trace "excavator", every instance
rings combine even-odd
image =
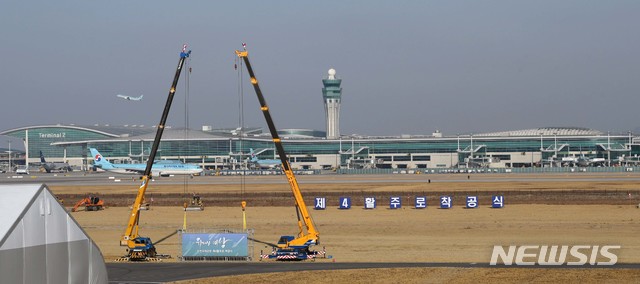
[[[84,198],[77,202],[72,209],[72,213],[77,211],[79,207],[84,205],[85,209],[85,211],[96,211],[103,210],[104,208],[104,201],[98,197],[96,196],[91,196]]]
[[[141,178],[141,184],[131,210],[129,217],[128,225],[120,240],[120,246],[127,246],[127,255],[115,260],[118,261],[156,261],[160,255],[157,254],[155,246],[150,238],[140,236],[138,231],[139,227],[140,209],[143,204],[145,194],[148,184],[151,180],[151,171],[164,129],[171,105],[185,60],[190,56],[191,50],[187,51],[187,45],[185,44],[182,49],[176,72],[170,90],[160,122],[157,127],[156,135],[148,159],[144,173]],[[157,242],[156,244],[176,233],[176,232]]]
[[[250,80],[253,86],[270,132],[282,165],[281,168],[286,176],[293,194],[298,221],[299,233],[295,236],[285,235],[280,238],[272,253],[267,255],[261,255],[261,258],[274,259],[280,261],[297,261],[311,259],[325,255],[324,251],[316,251],[310,250],[311,245],[320,245],[319,235],[312,218],[307,209],[295,176],[292,170],[280,139],[277,130],[269,112],[269,108],[263,96],[249,60],[246,48],[246,44],[243,44],[243,51],[235,50],[236,55],[244,61],[247,70],[250,76]]]
[[[184,211],[203,211],[204,209],[204,203],[202,199],[199,194],[193,193],[192,197],[190,202],[185,202],[184,205]]]

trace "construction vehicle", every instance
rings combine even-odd
[[[314,259],[318,256],[324,255],[324,251],[320,252],[310,250],[310,246],[320,244],[319,239],[319,232],[317,231],[311,216],[308,211],[302,196],[301,192],[278,134],[274,123],[271,117],[268,107],[260,89],[259,85],[251,66],[245,44],[243,44],[244,50],[235,52],[238,57],[243,59],[250,76],[250,79],[255,91],[278,154],[281,162],[281,168],[287,178],[295,200],[295,205],[298,221],[299,233],[295,236],[285,235],[280,238],[272,253],[267,255],[261,255],[261,259],[263,258],[274,259],[284,261]]]
[[[139,211],[140,210],[150,210],[150,203],[148,202],[144,199],[143,199],[140,205]],[[133,205],[134,207],[133,203],[130,207],[130,209],[133,209]]]
[[[186,59],[190,56],[191,50],[187,51],[187,45],[185,44],[180,55],[179,61],[160,122],[157,127],[156,135],[149,155],[145,170],[141,178],[141,184],[131,210],[127,227],[120,241],[120,246],[127,246],[127,255],[115,260],[118,261],[156,261],[164,255],[158,255],[154,244],[149,237],[143,237],[139,235],[139,227],[140,209],[143,204],[145,194],[148,184],[151,180],[151,171],[159,146],[169,112],[174,96],[180,75]]]
[[[76,212],[80,206],[84,206],[85,207],[85,211],[96,211],[103,210],[104,208],[104,201],[98,197],[96,196],[91,196],[84,198],[77,202],[72,209],[72,212]]]
[[[198,194],[194,193],[190,202],[185,202],[184,209],[184,211],[203,211],[204,209],[204,204],[201,198]]]

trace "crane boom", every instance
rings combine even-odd
[[[270,114],[268,106],[261,91],[256,77],[249,61],[247,49],[240,51],[236,50],[236,55],[243,60],[249,73],[251,82],[258,98],[260,105],[278,154],[282,164],[282,168],[287,178],[295,200],[295,204],[298,215],[298,224],[300,231],[297,238],[283,240],[284,235],[277,244],[280,248],[303,247],[306,249],[310,245],[315,245],[319,244],[319,232],[317,231],[303,199],[298,183],[291,168],[273,120]]]
[[[159,123],[157,129],[153,144],[147,163],[138,192],[129,217],[128,225],[120,241],[120,246],[128,246],[129,255],[127,256],[132,260],[143,260],[149,257],[155,256],[155,248],[148,238],[139,237],[138,233],[138,229],[140,213],[140,208],[144,200],[144,196],[149,182],[151,178],[151,171],[164,129],[165,125],[173,99],[185,59],[190,56],[191,50],[186,50],[187,45],[185,44],[180,54],[180,58],[165,106],[164,110]]]

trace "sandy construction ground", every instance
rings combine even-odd
[[[543,205],[508,205],[502,209],[493,209],[486,206],[476,209],[466,209],[459,207],[448,209],[392,209],[380,208],[369,210],[354,208],[347,210],[330,209],[324,210],[311,210],[317,226],[321,233],[321,243],[336,262],[489,262],[494,245],[620,245],[619,262],[640,263],[640,245],[637,234],[640,229],[640,210],[632,206],[608,205],[573,205],[565,206]],[[127,207],[113,207],[99,212],[77,212],[71,213],[101,249],[107,262],[126,253],[118,244],[130,211]],[[268,207],[254,208],[248,207],[247,212],[248,227],[255,230],[254,239],[275,243],[280,235],[297,233],[295,210],[288,207]],[[140,222],[141,234],[158,240],[183,226],[184,211],[176,207],[155,207],[148,211],[143,211]],[[228,207],[214,208],[208,207],[202,212],[187,212],[187,229],[194,230],[238,229],[242,227],[241,209]],[[173,236],[157,246],[160,253],[179,255],[180,245],[178,237]],[[255,244],[254,259],[258,259],[259,250],[271,251],[263,245]]]
[[[618,245],[622,248],[616,251],[619,263],[640,263],[640,245],[637,234],[640,230],[640,213],[635,196],[625,204],[556,205],[552,204],[509,204],[508,198],[504,209],[491,209],[487,203],[474,210],[458,206],[448,209],[439,209],[430,201],[428,209],[412,209],[407,195],[403,209],[388,209],[388,200],[383,199],[376,209],[367,210],[357,205],[348,210],[340,210],[330,204],[326,210],[309,209],[321,234],[321,241],[331,259],[318,261],[353,262],[466,262],[489,263],[494,245]],[[547,281],[603,280],[591,282],[626,282],[640,276],[637,270],[615,269],[588,269],[583,271],[574,269],[547,269],[418,268],[410,269],[335,271],[326,274],[324,282],[395,282],[441,282],[450,280],[473,282],[478,278],[512,281],[533,280]],[[127,207],[110,207],[100,212],[77,212],[71,213],[100,248],[107,262],[125,254],[125,248],[119,246],[119,240],[124,230],[130,211]],[[622,179],[614,181],[548,181],[505,182],[495,181],[430,183],[443,189],[473,188],[480,191],[504,188],[539,191],[568,190],[617,190],[637,192],[637,182]],[[250,203],[247,209],[248,226],[255,231],[254,239],[274,243],[280,235],[295,234],[297,230],[294,206],[270,206],[252,207]],[[180,206],[153,206],[151,210],[141,212],[140,233],[156,241],[182,227],[185,213]],[[194,230],[240,229],[242,225],[241,206],[232,207],[209,205],[203,212],[187,212],[187,229]],[[373,183],[356,184],[335,182],[328,184],[309,184],[314,191],[353,191],[357,187],[384,187],[384,191],[424,191],[424,184],[395,182],[387,184]],[[230,277],[216,278],[216,282],[231,283],[238,280],[256,282],[280,282],[287,277],[299,280],[299,274],[262,275],[257,278],[244,278]],[[85,187],[52,186],[53,193],[80,194],[85,192],[101,192],[108,205],[110,186],[95,187],[90,191]],[[173,255],[168,261],[175,261],[181,249],[177,234],[157,245],[158,252]],[[271,192],[287,192],[287,184],[251,184],[249,190],[267,190]],[[150,190],[177,192],[185,191],[181,185],[164,185],[155,187],[152,183]],[[260,250],[271,251],[264,244],[254,243],[253,257],[257,261]],[[131,192],[132,198],[137,188],[123,185],[113,193]],[[205,185],[191,185],[190,188],[203,186],[197,191],[206,192]],[[208,188],[218,188],[227,186],[212,185]],[[236,193],[230,188],[231,196]]]
[[[257,283],[636,283],[640,277],[640,270],[634,269],[568,269],[518,268],[391,268],[387,269],[340,270],[328,271],[307,271],[292,273],[271,273],[251,275],[219,277],[176,282],[182,284],[214,284]]]

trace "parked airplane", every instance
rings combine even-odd
[[[601,166],[605,164],[607,159],[603,158],[591,158],[583,156],[580,156],[577,160],[576,164],[581,167],[589,167],[601,165]]]
[[[250,149],[250,155],[251,157],[249,162],[254,164],[261,168],[273,168],[280,167],[281,165],[281,161],[276,159],[258,159],[253,149],[251,147]]]
[[[44,155],[43,154],[40,150],[41,167],[43,167],[47,173],[65,172],[69,172],[73,170],[71,166],[67,163],[46,162]]]
[[[143,96],[144,95],[140,95],[139,97],[126,96],[126,95],[119,94],[116,96],[122,98],[126,100],[138,101],[142,100]]]
[[[200,174],[203,170],[197,165],[184,163],[180,161],[172,160],[156,160],[151,168],[152,175],[158,176],[181,175],[191,175]],[[94,165],[107,171],[124,174],[143,174],[146,168],[146,164],[113,164],[109,162],[94,148],[90,148],[91,155],[94,159]]]

